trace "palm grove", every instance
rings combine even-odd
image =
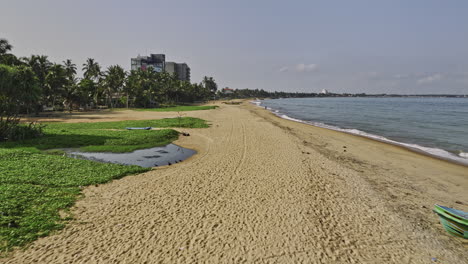
[[[217,85],[212,77],[205,77],[200,84],[177,80],[176,76],[164,72],[159,73],[151,70],[133,70],[128,72],[118,65],[113,65],[104,70],[93,58],[88,58],[82,66],[83,75],[80,79],[77,75],[77,65],[70,60],[63,61],[61,64],[50,62],[47,56],[35,55],[19,58],[11,53],[12,45],[5,39],[0,39],[0,140],[9,139],[7,135],[13,133],[12,129],[17,126],[19,120],[17,116],[22,113],[38,113],[46,108],[58,110],[89,109],[105,106],[110,107],[157,107],[157,106],[208,100],[214,96],[217,90]]]

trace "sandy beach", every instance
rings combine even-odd
[[[184,115],[202,118],[210,122],[212,127],[205,129],[184,129],[192,136],[179,138],[175,143],[198,151],[197,155],[179,164],[158,168],[143,174],[131,176],[102,185],[88,187],[83,191],[84,195],[72,209],[74,218],[65,229],[35,242],[25,249],[17,250],[0,262],[9,263],[432,263],[435,257],[438,263],[468,263],[468,241],[447,235],[432,210],[435,203],[468,211],[468,167],[429,157],[395,146],[361,137],[282,119],[265,110],[245,102],[241,105],[223,105],[215,110],[184,112]],[[70,122],[92,122],[177,117],[176,112],[105,111],[96,113],[66,115],[42,120]]]

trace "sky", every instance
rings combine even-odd
[[[203,76],[213,76],[220,87],[262,89],[270,91],[319,92],[323,89],[338,93],[457,94],[468,94],[468,0],[345,0],[309,1],[243,0],[175,0],[171,1],[147,0],[122,1],[118,0],[0,0],[0,38],[6,38],[15,47],[11,52],[18,56],[48,55],[50,60],[59,63],[69,58],[80,67],[87,58],[95,58],[103,67],[118,64],[129,70],[131,57],[153,53],[165,53],[167,61],[186,62],[191,68],[192,82],[200,82]]]

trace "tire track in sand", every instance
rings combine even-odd
[[[241,158],[238,164],[235,169],[235,173],[238,174],[239,174],[239,172],[242,167],[242,166],[246,159],[247,151],[247,141],[246,136],[247,138],[246,132],[245,125],[242,121],[241,125],[242,143],[243,148],[242,149],[242,153]]]

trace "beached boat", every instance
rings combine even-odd
[[[468,213],[462,211],[435,204],[434,212],[439,216],[441,223],[447,232],[452,235],[468,239]]]

